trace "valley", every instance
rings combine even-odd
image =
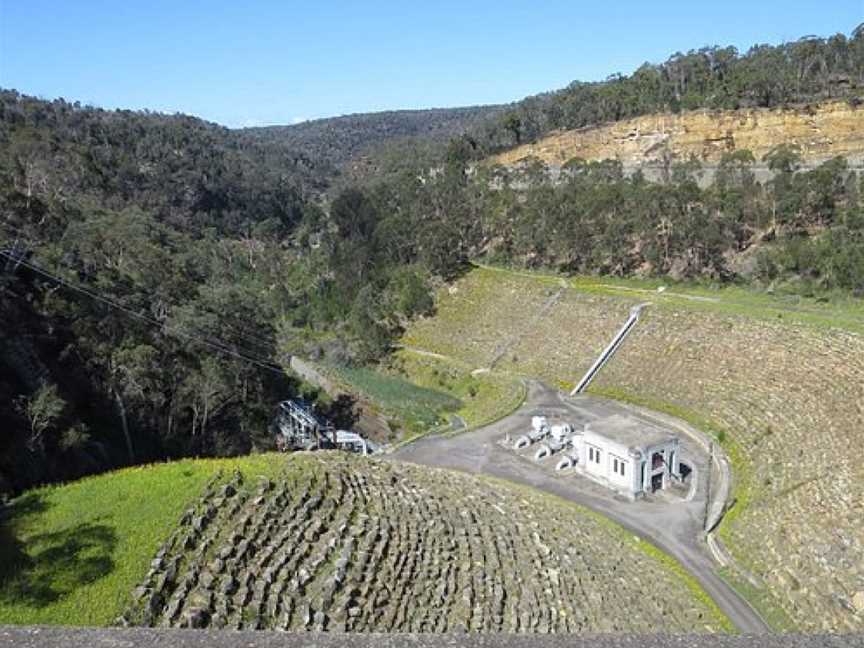
[[[182,70],[186,101],[218,86],[225,95],[192,114],[81,104],[89,92],[123,83],[85,85],[81,99],[46,98],[38,88],[0,88],[0,634],[25,647],[72,632],[79,641],[105,627],[104,644],[155,645],[181,634],[269,646],[298,637],[387,645],[404,637],[478,646],[546,633],[639,645],[701,645],[702,637],[748,646],[779,637],[862,641],[864,630],[864,173],[864,23],[846,32],[748,47],[711,45],[563,86],[512,101],[495,94],[470,105],[405,103],[413,109],[352,114],[350,106],[384,106],[382,79],[401,92],[434,88],[432,68],[408,71],[408,49],[471,90],[504,85],[481,66],[497,61],[474,27],[486,23],[447,16],[447,34],[471,46],[435,50],[411,29],[376,40],[370,35],[399,16],[369,5],[341,32],[348,5],[307,34],[308,8],[276,6],[246,44],[281,52],[242,72],[241,58],[197,72],[148,48],[157,71]],[[351,59],[327,67],[345,75],[334,84],[306,39]],[[127,106],[172,106],[153,85],[142,84]],[[527,49],[499,74],[540,77]],[[542,61],[544,71],[591,57],[557,54]],[[272,119],[304,95],[307,108]],[[224,22],[217,51],[236,34]],[[568,31],[567,47],[585,44]],[[242,23],[260,18],[243,7]]]

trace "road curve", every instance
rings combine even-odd
[[[563,477],[547,470],[542,470],[502,447],[498,441],[506,434],[516,435],[525,431],[531,414],[550,411],[562,413],[572,420],[584,409],[561,398],[559,392],[533,382],[529,386],[526,402],[516,413],[486,427],[449,437],[438,436],[422,438],[399,449],[390,456],[397,460],[492,476],[545,491],[596,511],[675,558],[698,582],[704,590],[743,634],[767,634],[771,630],[754,609],[725,581],[719,577],[702,541],[701,520],[704,500],[678,504],[634,504],[582,479]],[[597,399],[591,399],[590,408],[601,410],[615,406]]]

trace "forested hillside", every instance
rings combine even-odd
[[[362,166],[365,161],[359,158],[373,154],[380,149],[382,144],[409,139],[421,143],[445,142],[451,138],[461,135],[493,118],[504,110],[504,106],[489,105],[460,108],[392,111],[348,115],[332,118],[313,120],[290,126],[274,126],[243,129],[242,134],[254,141],[273,142],[304,152],[314,158],[344,169],[350,173],[355,165]]]
[[[353,116],[284,129],[233,131],[188,116],[94,109],[60,100],[50,102],[0,91],[0,410],[6,433],[0,441],[0,493],[125,464],[176,456],[237,454],[270,444],[267,426],[274,403],[295,393],[299,387],[281,371],[292,352],[336,364],[365,364],[381,358],[410,319],[432,308],[431,288],[458,275],[474,260],[572,273],[657,276],[708,281],[746,281],[757,287],[812,293],[864,291],[864,209],[861,180],[841,157],[813,169],[801,169],[799,151],[780,142],[760,159],[771,171],[770,181],[756,181],[753,154],[743,149],[724,154],[710,184],[699,183],[699,162],[671,164],[662,183],[625,173],[620,162],[571,160],[555,181],[539,161],[512,169],[477,163],[489,152],[516,145],[555,128],[571,128],[653,111],[701,107],[771,106],[830,97],[856,104],[864,81],[864,27],[847,37],[809,38],[776,47],[755,47],[744,55],[720,47],[695,51],[602,83],[579,84],[518,103],[501,116],[495,107]],[[347,162],[367,158],[357,187]]]
[[[331,169],[277,143],[245,141],[229,130],[188,117],[83,108],[63,101],[47,102],[4,91],[0,97],[0,296],[0,415],[5,433],[0,444],[0,492],[14,491],[36,483],[168,456],[237,454],[272,443],[267,427],[275,401],[290,396],[298,387],[283,373],[280,364],[292,350],[311,352],[323,346],[342,359],[364,359],[375,352],[376,329],[384,336],[424,303],[426,275],[413,268],[390,269],[352,250],[370,224],[354,219],[354,209],[364,210],[348,196],[333,204],[330,229],[313,198],[328,184]],[[284,353],[277,353],[279,330]]]
[[[828,38],[809,36],[776,46],[755,45],[743,54],[734,47],[713,46],[676,53],[662,64],[645,63],[631,75],[613,74],[604,82],[587,83],[575,81],[562,90],[527,98],[515,104],[495,121],[489,122],[470,134],[480,154],[484,155],[534,140],[556,129],[574,129],[659,112],[677,112],[700,108],[723,109],[784,106],[798,103],[844,98],[858,102],[864,87],[864,23],[852,31],[851,35],[837,34]]]

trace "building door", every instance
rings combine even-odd
[[[664,474],[661,473],[652,475],[651,480],[651,491],[655,492],[658,490],[662,489],[663,483],[663,475]]]

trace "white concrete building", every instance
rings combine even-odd
[[[582,432],[577,432],[572,439],[572,445],[578,456],[575,469],[587,477],[633,499],[669,486],[671,478],[681,479],[679,438],[669,432],[634,417],[615,415],[586,424]]]

